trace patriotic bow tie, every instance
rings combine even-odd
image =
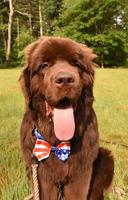
[[[45,141],[43,136],[41,135],[37,129],[36,130],[35,128],[34,133],[37,138],[34,150],[33,149],[33,154],[37,157],[38,161],[40,161],[44,159],[48,158],[51,152],[54,152],[57,157],[61,160],[63,161],[67,160],[70,154],[70,143],[69,141],[63,142],[60,143],[57,147],[53,146],[52,146],[47,142]]]

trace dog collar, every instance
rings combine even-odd
[[[44,136],[42,136],[38,130],[36,129],[38,128],[34,128],[33,132],[37,139],[36,142],[33,152],[33,154],[37,157],[38,161],[44,160],[45,159],[49,157],[51,152],[54,152],[56,156],[58,159],[63,161],[67,160],[70,154],[70,148],[71,150],[70,143],[69,141],[63,142],[61,142],[58,146],[54,147],[56,146],[51,146],[47,141],[46,143]]]

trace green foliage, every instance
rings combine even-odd
[[[57,20],[58,17],[60,12],[62,1],[63,0],[56,0],[42,1],[40,0],[40,5],[41,3],[43,17],[44,21],[43,25],[44,35],[51,35],[52,31],[53,31],[54,21]]]
[[[80,0],[74,2],[76,3],[72,5],[70,1],[66,1],[63,7],[62,13],[56,23],[54,34],[62,36],[70,37],[78,41],[86,44],[92,47],[98,55],[99,57],[98,61],[99,65],[111,66],[116,65],[116,66],[125,65],[128,51],[126,47],[127,39],[122,18],[124,14],[124,5],[118,0],[96,0],[98,1],[92,0]]]
[[[46,1],[45,6],[47,18],[52,20],[58,17],[59,13],[60,12],[58,12],[61,7],[62,0],[48,0],[50,1]],[[44,2],[42,2],[42,5],[44,5]]]
[[[110,67],[123,65],[128,66],[128,36],[127,38],[128,30],[128,6],[126,0],[72,0],[74,1],[68,0],[32,0],[34,1],[21,0],[13,1],[13,5],[14,11],[12,27],[11,55],[9,64],[18,64],[23,63],[23,48],[30,42],[36,39],[41,35],[54,35],[68,37],[74,39],[79,42],[86,44],[94,49],[98,56],[97,62],[101,67],[106,66]],[[1,0],[0,3],[0,64],[4,63],[6,62],[6,58],[8,35],[8,24],[9,2],[8,0]],[[42,19],[41,19],[39,14],[39,10],[41,11]]]
[[[60,8],[61,8],[61,4],[62,0],[48,0],[50,1],[42,0],[35,0],[31,1],[23,0],[18,0],[16,1],[12,0],[13,4],[13,9],[14,13],[12,18],[12,22],[11,43],[11,53],[8,64],[15,65],[22,63],[23,63],[23,50],[26,45],[35,39],[37,39],[40,35],[40,21],[39,8],[39,4],[41,7],[42,21],[43,35],[50,35],[53,28],[53,21],[58,17]],[[0,3],[0,56],[0,63],[2,66],[2,63],[6,63],[6,57],[8,38],[8,25],[9,15],[8,15],[10,11],[9,8],[9,1],[1,0]]]
[[[22,66],[24,65],[25,61],[25,59],[24,50],[27,45],[33,41],[34,41],[33,35],[32,37],[29,31],[30,30],[27,30],[25,26],[23,26],[20,33],[18,37],[16,37],[15,42],[13,48],[13,57],[14,55],[13,61],[14,59],[16,63],[17,61],[18,66],[20,64]]]
[[[6,38],[5,40],[6,36],[8,27],[7,15],[7,11],[8,9],[7,7],[7,3],[5,2],[0,2],[0,64],[1,64],[3,63],[5,59],[6,49]]]

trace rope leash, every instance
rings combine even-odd
[[[40,200],[39,195],[39,188],[38,177],[37,170],[39,165],[37,164],[32,164],[32,171],[33,185],[33,194],[31,194],[25,198],[23,199],[26,200]],[[57,200],[64,200],[63,193],[63,187],[64,186],[60,185],[58,187],[58,196]]]
[[[33,194],[34,200],[40,200],[39,195],[39,188],[38,177],[37,172],[38,164],[32,164],[33,180],[33,191],[34,189]]]
[[[59,184],[61,185],[58,185],[58,195],[57,200],[65,200],[63,192],[63,185]]]
[[[39,190],[38,177],[37,172],[38,164],[32,164],[32,171],[33,185],[33,194],[31,194],[28,196],[23,199],[25,200],[40,200],[39,197]]]

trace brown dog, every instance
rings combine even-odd
[[[99,140],[96,116],[92,107],[93,101],[93,90],[94,72],[92,62],[95,57],[91,49],[81,44],[75,42],[69,39],[50,37],[46,37],[40,39],[28,46],[27,51],[27,65],[20,78],[20,82],[26,103],[26,112],[25,112],[21,127],[21,144],[24,157],[27,166],[28,174],[31,180],[31,168],[34,156],[39,162],[38,173],[38,177],[40,192],[40,200],[57,200],[58,194],[58,185],[61,189],[61,192],[65,199],[66,200],[100,200],[104,199],[104,193],[109,187],[112,181],[114,166],[113,158],[108,150],[99,147]],[[45,147],[40,148],[40,144],[45,145]],[[62,150],[57,151],[62,144]],[[47,147],[50,149],[49,156]],[[34,134],[32,132],[34,126]],[[35,132],[39,133],[39,136]]]

